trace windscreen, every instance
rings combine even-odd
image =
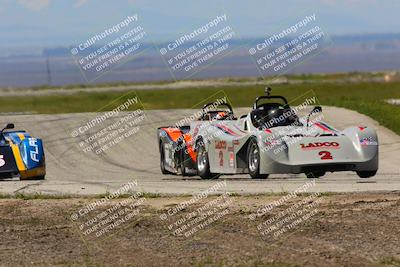
[[[274,104],[268,104],[264,105],[257,109],[251,112],[251,116],[253,125],[258,128],[260,127],[267,128],[265,129],[281,126],[302,126],[301,122],[300,122],[298,117],[294,111],[289,107],[285,107],[280,104]]]

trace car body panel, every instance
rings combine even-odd
[[[46,174],[45,161],[43,143],[41,139],[35,138],[25,131],[12,131],[10,132],[4,132],[4,139],[0,146],[0,159],[3,157],[4,162],[0,161],[0,176],[4,178],[8,178],[19,174],[20,179],[26,179],[43,176]]]
[[[251,139],[256,139],[260,152],[260,174],[289,173],[304,173],[316,171],[323,172],[348,171],[376,171],[379,165],[378,154],[378,136],[373,128],[365,127],[349,127],[341,132],[325,122],[318,120],[309,122],[301,118],[298,125],[280,126],[268,128],[257,127],[253,124],[250,113],[238,119],[202,121],[193,121],[189,125],[181,127],[162,127],[158,129],[158,139],[166,144],[164,153],[168,154],[168,162],[169,170],[174,173],[179,173],[179,161],[177,156],[184,149],[189,156],[185,158],[186,166],[196,172],[196,142],[203,142],[208,153],[210,172],[221,174],[233,174],[248,173],[247,156],[248,145]]]

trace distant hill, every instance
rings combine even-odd
[[[328,73],[337,72],[395,70],[400,69],[400,34],[367,34],[359,35],[331,36],[332,43],[320,51],[317,56],[306,57],[297,64],[288,69],[288,73]],[[20,50],[17,54],[0,57],[0,87],[15,86],[31,86],[47,84],[50,79],[52,85],[87,83],[78,66],[74,61],[70,51],[71,47],[52,47],[43,49],[40,53],[29,53],[29,49],[24,52]],[[102,75],[95,83],[116,82],[138,82],[182,79],[173,76],[161,56],[155,45],[146,43],[141,45],[146,51],[138,56]],[[252,39],[236,39],[229,42],[232,51],[228,55],[198,71],[191,78],[208,78],[229,77],[260,76],[260,72],[249,55],[248,50],[249,46],[262,42],[262,37]],[[178,48],[184,50],[192,46],[195,42],[189,42]],[[288,39],[276,43],[275,46],[282,44]],[[271,73],[262,73],[267,76],[277,74]],[[101,46],[91,48],[92,52]],[[157,44],[162,48],[165,44]]]

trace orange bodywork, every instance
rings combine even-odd
[[[186,146],[187,148],[187,152],[190,157],[193,161],[196,161],[196,153],[192,144],[192,138],[190,134],[183,134],[183,132],[178,128],[162,128],[174,142],[177,142],[180,137],[182,136],[185,141]]]

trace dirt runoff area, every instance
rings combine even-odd
[[[157,197],[138,193],[115,200],[111,197],[51,199],[0,199],[0,266],[7,266],[364,266],[400,266],[400,191],[390,193],[324,194],[257,196],[239,196],[228,194],[217,196]]]

